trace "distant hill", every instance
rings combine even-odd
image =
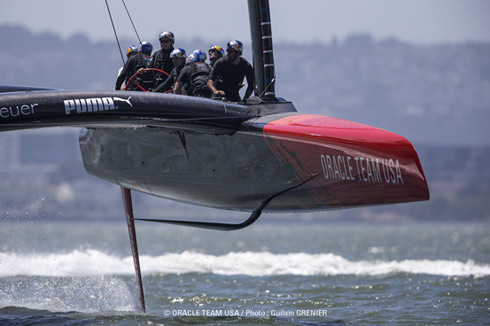
[[[328,115],[374,125],[403,135],[415,144],[476,145],[490,145],[490,43],[445,44],[430,46],[415,46],[392,39],[379,41],[373,39],[368,35],[354,35],[342,42],[318,43],[304,45],[275,43],[275,52],[277,83],[276,89],[279,96],[292,100],[299,111]],[[3,45],[0,49],[0,84],[29,85],[71,89],[113,89],[117,70],[123,64],[115,42],[92,42],[86,36],[79,34],[66,39],[51,33],[34,33],[20,26],[0,25],[0,40]],[[215,43],[201,40],[176,45],[189,51],[196,48],[206,48]],[[122,47],[127,47],[135,43],[130,40],[121,40]],[[246,45],[245,57],[250,58],[250,45]]]

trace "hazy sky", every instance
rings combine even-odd
[[[368,32],[376,38],[394,37],[400,40],[422,44],[469,41],[490,41],[490,0],[270,0],[274,41],[305,42],[319,41],[328,42],[335,37],[341,40],[351,33]],[[172,30],[178,38],[189,40],[198,37],[206,40],[221,40],[238,39],[248,42],[250,33],[246,0],[192,0],[182,1],[150,0],[125,0],[141,38],[152,42],[156,41],[158,33],[164,30]],[[66,37],[78,32],[87,33],[92,40],[114,40],[113,32],[104,0],[0,0],[0,23],[21,24],[39,32],[52,31],[59,33]],[[126,14],[122,1],[116,0],[108,0],[119,35],[133,38],[135,35]]]

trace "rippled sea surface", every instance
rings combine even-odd
[[[146,314],[138,311],[139,302],[126,226],[123,222],[0,222],[0,325],[334,325],[490,325],[490,228],[488,224],[280,223],[259,223],[245,230],[225,233],[137,222],[137,230],[147,310]]]

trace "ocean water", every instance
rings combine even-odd
[[[372,223],[282,223],[261,221],[246,230],[230,232],[209,231],[141,222],[136,222],[147,309],[146,315],[138,311],[138,298],[125,221],[116,222],[92,222],[2,221],[0,231],[0,325],[326,325],[490,325],[490,229],[488,224]]]

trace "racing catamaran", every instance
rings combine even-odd
[[[0,131],[53,127],[84,127],[79,140],[84,165],[87,172],[121,187],[140,296],[141,311],[145,311],[145,305],[134,220],[142,220],[221,230],[234,230],[250,226],[265,212],[315,211],[429,200],[429,192],[425,176],[414,148],[408,140],[394,133],[363,124],[319,115],[298,113],[292,103],[276,96],[274,87],[275,77],[269,7],[268,0],[248,0],[253,50],[253,59],[256,83],[255,96],[242,103],[235,103],[176,95],[127,91],[79,91],[44,89],[34,87],[0,86]],[[244,222],[236,224],[158,219],[136,219],[133,214],[131,190],[187,203],[223,209],[251,212]]]

